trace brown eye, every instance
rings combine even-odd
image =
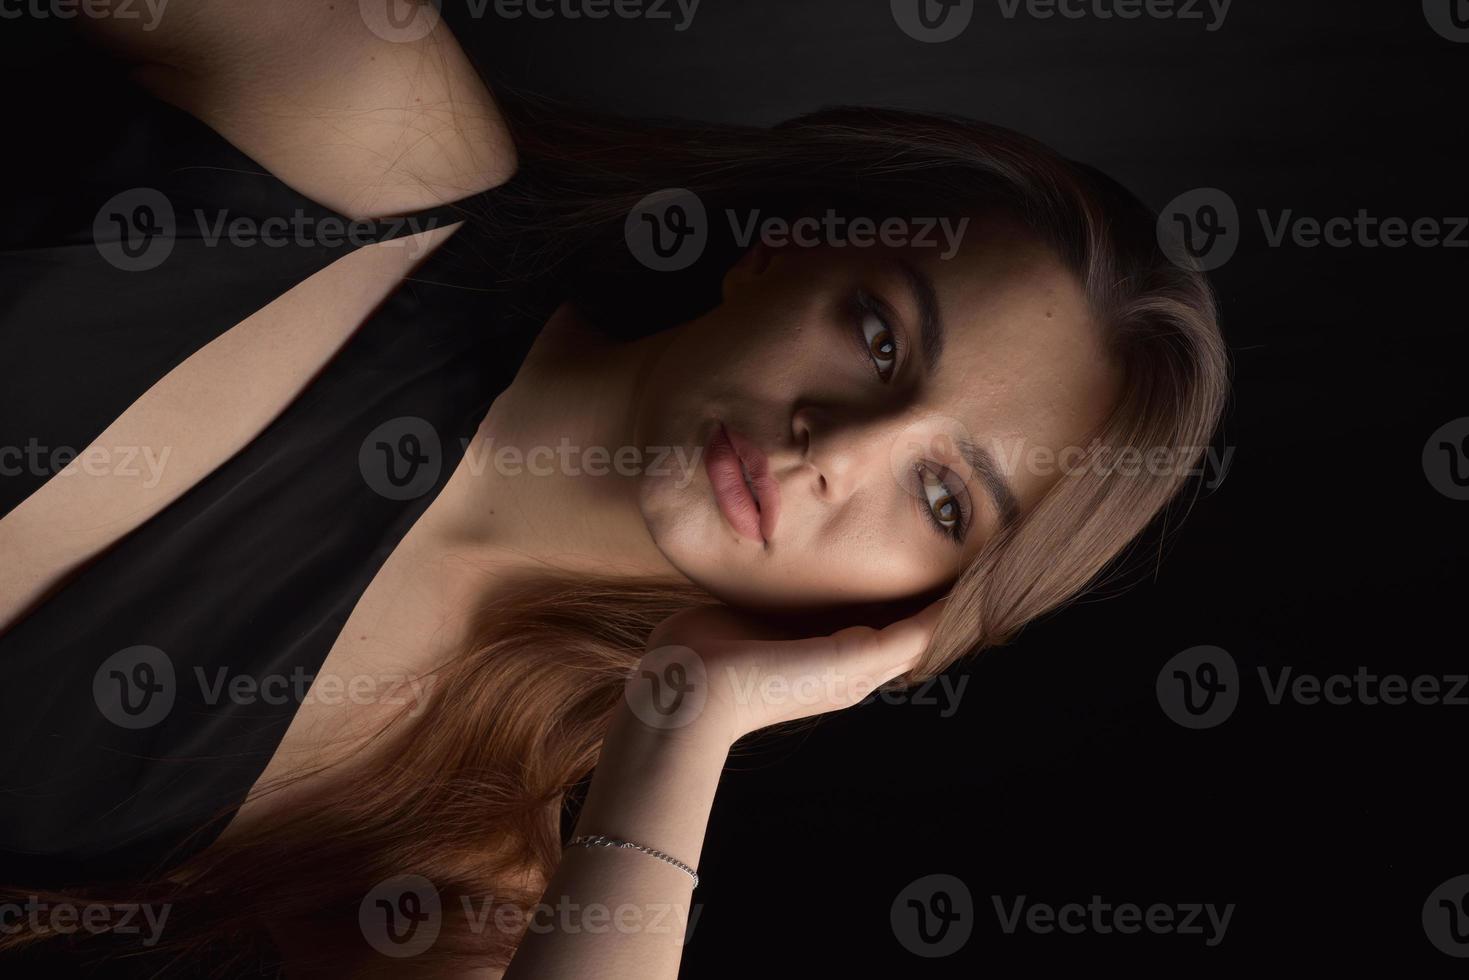
[[[879,376],[886,380],[890,375],[896,360],[897,345],[894,335],[879,315],[869,311],[862,316],[862,327],[869,354],[878,370]]]
[[[870,344],[870,349],[876,358],[883,359],[892,359],[896,346],[892,339],[891,334],[883,330]]]
[[[963,516],[962,507],[941,478],[926,468],[920,468],[920,476],[924,497],[927,503],[931,519],[940,530],[958,539],[960,533],[958,529]]]
[[[939,520],[947,526],[958,520],[958,504],[951,496],[945,496],[933,506],[934,511]]]

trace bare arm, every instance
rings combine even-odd
[[[94,39],[130,65],[133,76],[157,96],[197,116],[294,189],[349,217],[360,218],[417,210],[498,185],[516,169],[515,150],[489,94],[443,22],[416,40],[387,40],[372,31],[357,0],[183,0],[164,5],[157,21],[132,17],[81,17],[77,22]],[[0,632],[10,625],[68,574],[174,501],[263,430],[419,259],[453,233],[452,225],[361,249],[323,269],[190,356],[139,398],[77,457],[119,446],[146,446],[172,455],[155,480],[151,474],[95,476],[78,465],[63,479],[51,479],[0,522]]]
[[[744,734],[779,723],[857,704],[876,688],[914,666],[925,650],[943,604],[884,628],[850,627],[825,636],[791,640],[760,639],[762,627],[721,606],[681,613],[657,629],[606,740],[575,834],[603,834],[655,848],[696,867],[719,778],[731,744]],[[672,980],[677,977],[692,900],[692,879],[683,871],[653,856],[625,848],[568,848],[541,901],[555,913],[554,920],[527,933],[503,977],[507,980],[547,977],[610,980]],[[669,680],[684,691],[681,698],[670,698]],[[663,690],[641,680],[661,677]],[[588,927],[593,914],[601,928]]]
[[[529,929],[504,976],[508,980],[531,978],[676,978],[693,903],[693,879],[673,865],[635,850],[606,847],[569,847],[541,899],[550,912]],[[657,848],[696,868],[722,768],[730,745],[714,731],[672,732],[649,728],[624,707],[610,731],[575,833],[607,835]]]
[[[80,17],[84,31],[133,67],[132,75],[155,95],[195,115],[299,192],[352,218],[401,213],[459,198],[505,182],[517,166],[513,144],[489,92],[432,5],[426,3],[411,26],[397,31],[375,10],[389,6],[388,0],[183,0],[165,5],[157,18]]]

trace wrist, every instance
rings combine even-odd
[[[647,751],[661,752],[666,750],[683,754],[717,757],[721,763],[740,736],[731,722],[715,711],[710,710],[670,717],[648,712],[645,705],[632,703],[625,697],[620,701],[607,738],[636,745]]]
[[[736,714],[725,698],[711,696],[714,690],[709,668],[693,649],[679,645],[663,645],[647,653],[626,680],[618,709],[628,725],[647,733],[648,737],[676,744],[692,744],[711,750],[722,749],[726,752],[742,734]]]

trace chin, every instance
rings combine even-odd
[[[721,522],[713,526],[696,515],[684,515],[683,519],[649,524],[655,545],[680,574],[722,601],[745,604],[762,596],[758,563],[763,550],[757,545],[739,538]]]

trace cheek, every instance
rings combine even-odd
[[[885,501],[873,507],[848,509],[838,524],[816,529],[787,555],[775,556],[776,573],[788,588],[818,597],[823,601],[886,601],[911,596],[942,584],[949,574],[944,543],[918,526],[915,519],[904,520],[899,510],[907,501],[891,503]]]
[[[712,506],[700,496],[708,489],[699,477],[680,489],[674,479],[645,477],[640,485],[640,507],[656,545],[680,573],[725,602],[772,608],[852,602],[880,602],[911,596],[944,583],[943,542],[930,541],[921,529],[894,523],[893,505],[884,504],[879,514],[876,510],[850,511],[837,526],[815,527],[782,550],[768,554],[734,537]]]
[[[773,317],[762,321],[744,317],[713,316],[686,326],[689,331],[670,347],[648,379],[637,410],[639,437],[647,441],[694,447],[691,426],[713,416],[738,420],[746,427],[769,433],[784,432],[793,403],[833,377],[833,344],[824,338],[823,325]]]
[[[639,476],[637,490],[638,506],[645,524],[656,545],[667,554],[676,566],[681,564],[681,557],[714,545],[720,528],[712,525],[713,519],[719,516],[711,500],[706,502],[707,483],[701,470],[704,461],[700,455],[689,457],[689,463],[672,467],[669,473],[644,473]]]
[[[758,370],[768,372],[779,367],[815,363],[831,356],[833,303],[826,284],[819,281],[781,281],[736,296],[696,323],[690,338],[695,354],[724,365],[731,374]]]

